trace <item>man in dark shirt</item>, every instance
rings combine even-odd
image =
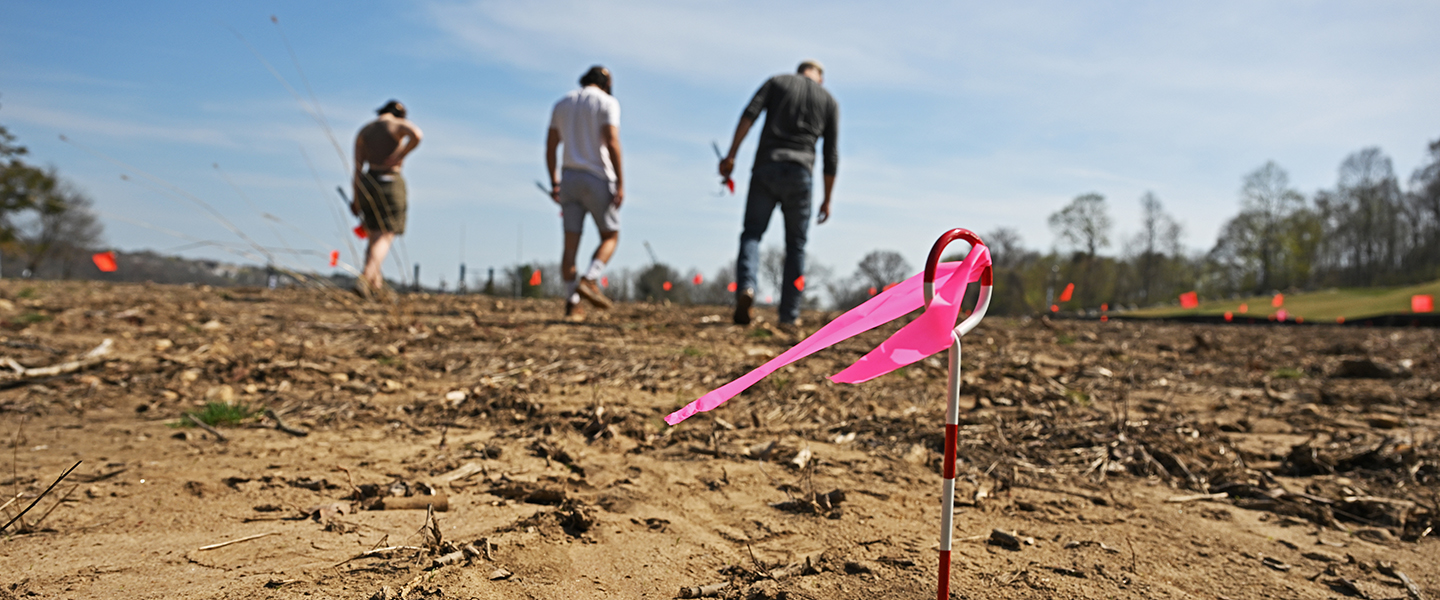
[[[778,204],[784,217],[786,249],[781,295],[778,309],[780,325],[798,325],[802,292],[804,288],[804,251],[811,212],[812,178],[817,138],[824,137],[824,198],[819,210],[818,223],[825,223],[830,215],[833,184],[838,165],[838,104],[823,87],[823,67],[815,60],[800,63],[796,74],[777,75],[765,82],[750,101],[738,124],[728,153],[719,163],[720,174],[728,178],[733,171],[735,156],[739,146],[762,111],[767,113],[752,171],[736,269],[737,278],[735,324],[748,325],[752,320],[760,241]]]

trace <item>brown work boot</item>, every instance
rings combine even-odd
[[[754,290],[745,289],[736,292],[736,306],[733,319],[733,322],[738,325],[749,325],[752,321],[754,317],[754,312],[753,308],[754,300]]]
[[[571,302],[567,300],[565,304],[565,320],[575,322],[583,321],[585,317],[585,311],[584,304],[580,302]]]
[[[605,296],[599,289],[595,281],[587,278],[581,278],[576,289],[580,296],[602,310],[609,309],[613,306],[613,302]]]

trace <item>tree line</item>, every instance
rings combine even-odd
[[[1404,285],[1440,279],[1440,139],[1430,144],[1427,160],[1403,185],[1389,157],[1376,147],[1356,151],[1341,161],[1335,186],[1308,196],[1291,186],[1287,173],[1272,160],[1243,176],[1239,192],[1240,212],[1226,221],[1210,250],[1189,253],[1181,243],[1184,225],[1166,211],[1157,195],[1147,192],[1139,199],[1140,231],[1119,240],[1120,252],[1115,256],[1101,256],[1097,252],[1112,245],[1113,226],[1105,197],[1097,193],[1083,194],[1049,217],[1049,224],[1064,249],[1044,253],[1024,248],[1015,230],[1001,227],[984,236],[993,253],[997,271],[996,296],[992,310],[1000,314],[1039,313],[1054,308],[1093,311],[1106,304],[1113,308],[1174,303],[1180,294],[1194,290],[1203,298],[1217,299],[1324,288]],[[1057,289],[1074,282],[1074,296],[1067,302],[1059,302]]]
[[[7,277],[30,277],[63,278],[98,272],[90,262],[90,255],[102,242],[103,228],[92,209],[92,200],[73,185],[63,180],[53,168],[40,168],[23,160],[29,153],[4,126],[0,124],[0,273]]]

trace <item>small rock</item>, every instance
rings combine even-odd
[[[510,578],[513,574],[513,573],[502,567],[494,570],[488,575],[488,579],[493,581],[498,580],[502,580]]]
[[[1317,550],[1302,553],[1302,557],[1320,562],[1328,563],[1343,562],[1344,558],[1331,553]]]
[[[162,390],[161,393],[161,397],[167,401],[173,401],[179,399],[179,393],[169,390]]]
[[[1378,544],[1387,545],[1391,544],[1395,541],[1395,537],[1389,530],[1381,528],[1365,528],[1354,531],[1354,535],[1366,541]]]
[[[1021,550],[1021,540],[1014,534],[998,529],[993,529],[988,541],[990,544],[1000,546],[1012,550]]]
[[[1363,378],[1380,379],[1409,377],[1411,373],[1409,369],[1399,365],[1395,365],[1379,360],[1371,358],[1343,360],[1333,373],[1331,377],[1342,378]]]
[[[174,346],[173,340],[165,339],[159,339],[154,344],[154,350],[158,352],[166,350]]]
[[[391,393],[399,391],[403,388],[403,384],[392,379],[384,379],[380,386],[382,391]]]
[[[928,460],[930,453],[928,449],[924,445],[918,444],[912,444],[903,458],[906,462],[913,464],[923,464]]]
[[[208,402],[217,402],[229,405],[234,403],[236,396],[234,388],[229,385],[220,385],[208,389],[205,394],[205,400]]]
[[[212,319],[201,325],[200,328],[207,331],[212,331],[221,329],[225,326],[217,320]]]
[[[847,574],[863,574],[874,573],[879,566],[868,561],[849,561],[844,564],[844,569]]]
[[[807,466],[813,455],[808,446],[798,452],[796,456],[789,462],[794,465],[799,469],[803,470]]]
[[[340,372],[330,374],[330,378],[332,382],[341,384],[346,383],[350,380],[348,374]]]

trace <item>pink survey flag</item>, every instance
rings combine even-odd
[[[988,247],[976,244],[963,261],[938,264],[934,280],[935,298],[922,314],[854,364],[832,377],[833,382],[857,383],[869,380],[925,358],[950,346],[967,284],[979,281],[988,287],[990,281],[982,276],[992,264]],[[886,290],[840,316],[789,350],[743,376],[706,394],[667,416],[665,421],[673,426],[698,413],[712,410],[779,369],[825,348],[903,316],[924,306],[923,273],[889,286]]]

